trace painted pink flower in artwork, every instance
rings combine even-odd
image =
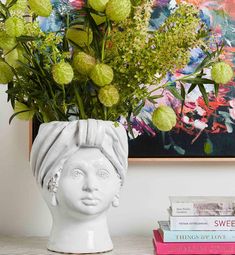
[[[233,108],[235,108],[235,99],[233,99],[229,101],[229,105]]]
[[[209,0],[176,0],[177,4],[178,3],[186,2],[194,5],[200,7],[213,3],[213,0],[207,1]]]
[[[230,108],[229,111],[231,118],[235,120],[235,108]]]
[[[208,127],[208,124],[207,126],[206,121],[199,120],[195,120],[194,122],[194,126],[197,130],[198,129],[202,130]]]
[[[70,3],[73,8],[78,9],[78,10],[83,8],[85,4],[85,1],[83,0],[70,0]]]
[[[204,2],[206,1],[204,0],[186,0],[184,1],[198,6],[199,6]],[[182,2],[182,1],[181,0],[181,2]]]
[[[230,104],[231,108],[229,108],[229,111],[231,118],[235,120],[235,99],[233,99],[229,101],[229,106]]]
[[[235,18],[235,0],[225,0],[221,1],[221,6],[225,11],[227,13],[233,18]]]
[[[167,4],[168,4],[169,1],[167,0],[154,0],[153,3],[153,7],[156,6],[163,6]]]

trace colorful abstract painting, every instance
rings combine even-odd
[[[216,98],[213,85],[206,85],[207,92],[209,93],[209,107],[205,103],[201,93],[198,88],[188,94],[183,107],[180,101],[173,96],[170,91],[162,91],[164,97],[159,99],[157,105],[147,101],[144,108],[138,116],[132,118],[133,133],[129,135],[129,157],[134,158],[189,157],[235,157],[235,81],[220,87]],[[234,55],[235,51],[235,0],[185,0],[183,1],[197,6],[200,10],[200,16],[202,20],[211,32],[214,43],[211,43],[211,48],[224,43],[223,59],[235,67],[235,61]],[[79,9],[84,5],[84,0],[51,0],[54,6],[52,15],[48,18],[40,18],[40,26],[45,31],[58,31],[63,28],[62,19],[69,10],[75,8]],[[171,132],[160,132],[154,126],[151,121],[151,114],[159,104],[166,104],[172,106],[177,114],[178,118],[176,127]],[[177,5],[184,0],[156,0],[155,2],[149,29],[154,30],[159,28],[163,22],[175,11]],[[178,84],[173,82],[182,75],[187,75],[193,73],[196,67],[202,62],[205,57],[205,53],[199,47],[191,51],[190,61],[185,68],[167,76],[162,82],[171,81],[177,89]],[[119,120],[125,125],[127,121],[124,119]]]
[[[209,96],[209,106],[206,105],[198,88],[189,94],[182,109],[181,102],[174,98],[169,91],[163,91],[164,96],[157,104],[163,103],[172,106],[177,114],[178,118],[177,126],[170,132],[160,132],[156,130],[151,122],[151,113],[157,106],[147,101],[145,107],[141,112],[139,116],[133,118],[134,134],[134,138],[130,134],[130,157],[133,158],[184,157],[235,157],[235,81],[219,87],[218,96],[215,98],[214,87],[210,85],[206,85]],[[199,7],[201,19],[212,30],[211,35],[216,43],[220,44],[225,43],[223,55],[223,59],[229,63],[234,67],[235,63],[234,53],[235,49],[235,0],[187,0],[185,1]],[[150,25],[150,29],[157,29],[164,21],[175,9],[180,0],[157,0],[155,6]],[[169,74],[166,79],[173,82],[179,76],[192,73],[197,65],[205,58],[203,51],[199,48],[192,50],[190,62],[187,67],[182,70],[178,70],[175,74]],[[214,47],[215,43],[210,46]],[[175,84],[176,88],[179,85]]]

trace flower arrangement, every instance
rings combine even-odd
[[[73,1],[65,0],[49,2],[51,0],[7,0],[5,4],[0,3],[0,83],[8,85],[7,94],[15,113],[11,116],[10,121],[16,116],[21,119],[28,120],[35,117],[41,122],[49,122],[55,120],[65,121],[75,119],[84,119],[91,118],[117,121],[121,116],[125,118],[128,127],[131,132],[131,118],[138,115],[147,101],[157,106],[152,116],[152,120],[157,129],[163,131],[169,131],[177,124],[177,117],[175,112],[170,106],[160,104],[159,100],[163,95],[163,91],[169,91],[183,106],[186,96],[197,87],[202,94],[205,104],[209,105],[209,99],[204,85],[211,83],[214,87],[214,96],[218,93],[219,85],[228,83],[233,78],[233,69],[219,58],[223,50],[223,43],[217,43],[213,42],[206,24],[201,20],[198,8],[189,3],[181,1],[175,10],[163,23],[157,30],[151,30],[149,24],[153,6],[158,3],[152,0],[103,0]],[[190,59],[190,50],[201,47],[205,56],[192,73],[180,77],[173,82],[166,80],[166,76],[186,66]],[[214,51],[208,46],[215,44]]]

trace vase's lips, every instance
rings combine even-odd
[[[98,204],[100,200],[98,198],[92,197],[85,197],[81,199],[82,203],[87,206],[94,206],[98,205]]]

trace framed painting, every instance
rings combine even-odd
[[[138,116],[132,119],[132,123],[134,127],[134,138],[130,134],[130,155],[131,161],[162,161],[171,159],[176,161],[183,160],[192,160],[197,161],[201,160],[214,161],[235,161],[235,81],[225,85],[220,86],[218,96],[215,98],[214,88],[210,85],[206,85],[209,96],[209,106],[204,103],[202,95],[199,89],[192,92],[187,95],[183,109],[179,105],[180,102],[173,98],[169,91],[164,91],[164,96],[161,100],[166,104],[171,105],[176,111],[178,118],[177,125],[172,131],[163,133],[156,130],[152,124],[150,114],[156,106],[149,102],[146,103],[144,110],[140,112],[143,122]],[[234,67],[235,37],[235,0],[187,0],[185,1],[197,6],[200,10],[200,16],[203,21],[211,30],[211,35],[216,42],[220,43],[224,42],[223,58]],[[152,16],[150,24],[150,29],[157,29],[164,21],[177,7],[177,1],[173,0],[157,0]],[[190,74],[205,56],[202,50],[197,48],[192,50],[190,61],[187,67],[182,70],[179,70],[174,74],[169,75],[168,79],[172,81],[177,77],[183,74]],[[215,46],[212,43],[211,48]]]
[[[130,161],[146,162],[159,161],[235,161],[235,80],[228,84],[220,86],[217,98],[214,94],[214,86],[206,85],[207,92],[209,93],[209,106],[204,103],[202,95],[199,89],[192,92],[187,95],[184,106],[181,108],[181,102],[174,98],[169,91],[163,91],[163,97],[159,100],[158,104],[164,103],[173,107],[178,117],[177,125],[171,132],[160,132],[155,129],[151,121],[151,114],[157,106],[147,101],[144,108],[140,113],[140,115],[132,118],[133,133],[129,135],[129,155]],[[200,11],[200,17],[207,27],[211,29],[211,35],[218,44],[224,42],[223,58],[234,67],[235,61],[234,55],[235,49],[235,0],[185,0],[185,1],[198,7]],[[177,3],[183,0],[156,0],[150,23],[150,29],[154,30],[160,27],[165,20],[177,7]],[[196,66],[205,58],[205,54],[201,49],[197,48],[192,50],[189,64],[184,69],[168,75],[167,79],[173,81],[179,76],[192,73]],[[30,126],[30,146],[38,131],[39,123],[34,121]],[[213,50],[214,43],[210,46]],[[176,89],[178,84],[175,84]]]

